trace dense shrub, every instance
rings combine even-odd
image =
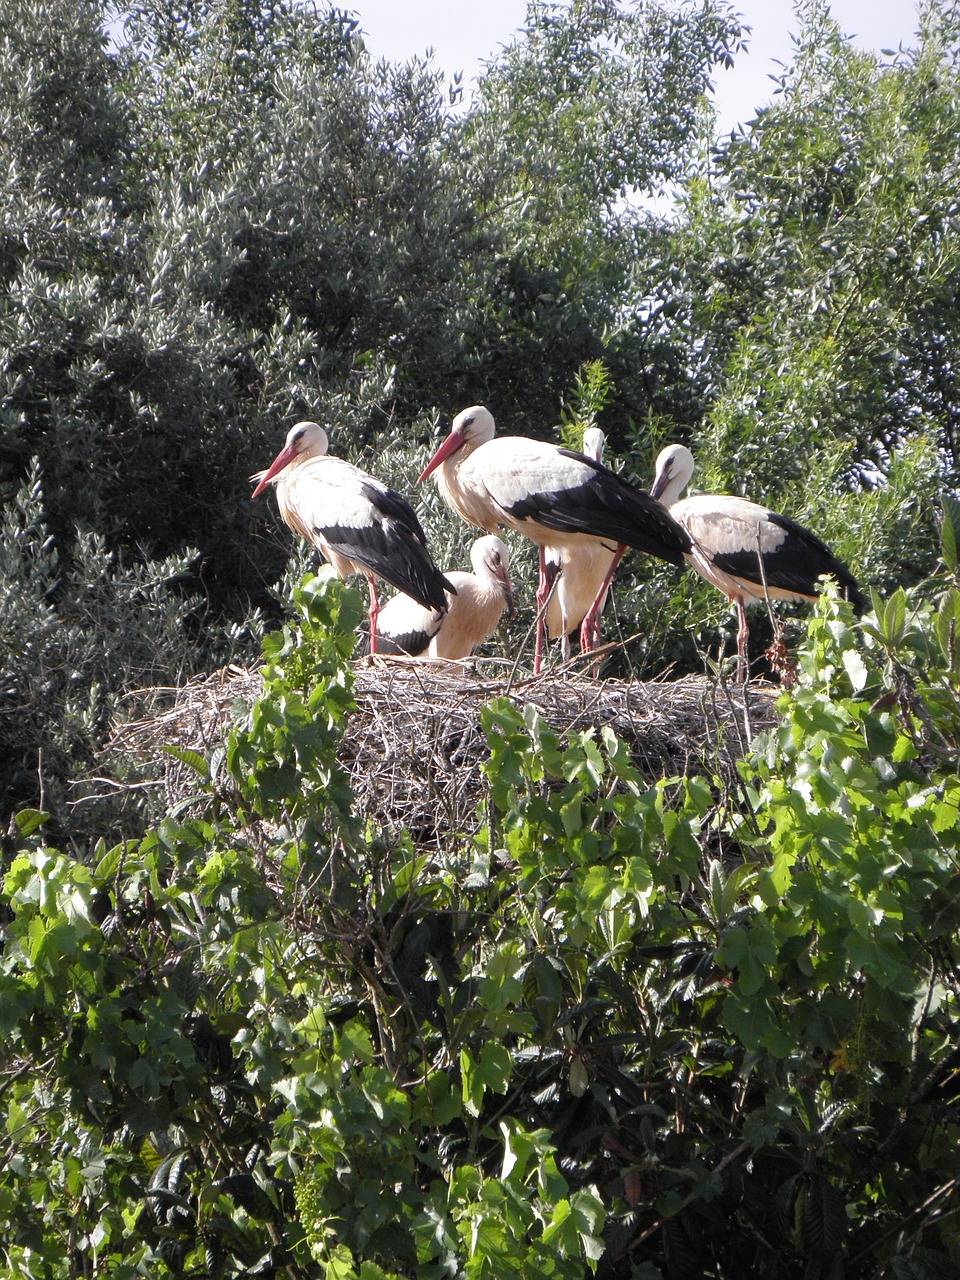
[[[805,1276],[948,1275],[959,1257],[952,1214],[958,990],[954,963],[960,690],[956,642],[960,590],[942,580],[936,602],[895,595],[856,631],[846,606],[826,598],[810,626],[796,689],[781,700],[782,725],[756,741],[732,790],[711,777],[643,779],[611,731],[557,734],[507,699],[487,707],[488,789],[475,824],[432,855],[359,826],[336,752],[352,699],[349,662],[361,597],[326,575],[297,589],[299,623],[267,639],[264,697],[240,715],[225,753],[179,753],[194,770],[200,808],[80,861],[46,843],[42,814],[23,812],[5,891],[11,915],[0,974],[0,1046],[11,1157],[0,1172],[6,1268],[22,1277],[57,1277],[106,1266],[119,1275],[191,1272],[360,1276],[527,1275],[683,1276],[749,1274],[776,1280]]]
[[[0,24],[0,154],[0,494],[11,504],[40,464],[36,520],[52,541],[63,600],[130,575],[158,580],[151,563],[180,565],[170,600],[148,595],[97,641],[113,658],[73,657],[72,692],[105,710],[143,664],[141,636],[165,633],[171,613],[192,614],[191,645],[157,645],[153,679],[168,684],[237,650],[230,634],[260,609],[279,615],[274,588],[284,575],[291,540],[272,534],[249,502],[248,476],[271,456],[291,420],[309,415],[340,426],[338,449],[354,457],[401,425],[409,444],[463,404],[488,398],[508,425],[548,433],[582,360],[602,353],[624,269],[622,228],[604,217],[615,187],[679,172],[710,66],[734,45],[739,27],[725,12],[691,11],[667,20],[655,4],[627,13],[607,5],[533,9],[531,32],[506,54],[491,92],[464,111],[439,71],[416,61],[400,67],[372,63],[353,19],[337,9],[213,0],[181,8],[150,4],[123,7],[106,43],[101,8],[85,0],[30,0]],[[36,800],[38,751],[46,758],[46,800],[58,810],[64,779],[90,763],[51,693],[36,742],[10,745],[13,774],[0,785],[5,795]],[[576,129],[585,147],[583,167],[570,153],[568,135],[518,117],[528,75],[542,76],[546,53],[564,67],[557,112],[588,111]],[[65,658],[38,642],[17,651],[18,689],[40,684]],[[634,128],[620,142],[614,186],[597,158],[628,106]],[[678,114],[649,108],[645,79],[667,68]],[[522,212],[528,160],[538,165],[539,207]],[[643,53],[642,73],[623,97],[623,56]],[[4,599],[34,599],[10,561]],[[109,568],[84,581],[88,536]],[[44,597],[55,626],[70,626],[54,592]],[[5,698],[2,714],[15,721],[23,694]],[[594,101],[583,92],[586,66],[593,67]],[[22,614],[4,626],[30,629]]]

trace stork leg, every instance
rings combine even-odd
[[[545,548],[541,545],[539,549],[539,579],[536,600],[537,612],[534,663],[534,675],[540,675],[544,648],[546,627],[545,616],[546,606],[554,586],[556,575],[551,576],[547,565]]]
[[[736,600],[738,615],[738,657],[737,682],[745,683],[749,667],[748,654],[749,628],[745,606],[742,597]]]
[[[376,653],[377,629],[380,610],[380,605],[376,588],[375,580],[372,576],[367,578],[369,590],[369,600],[368,613],[370,629],[370,640],[368,653],[373,657]]]
[[[582,652],[588,652],[595,648],[599,640],[600,632],[598,619],[606,595],[609,590],[620,563],[627,549],[627,545],[620,542],[601,586],[588,612],[582,622],[580,635]]]

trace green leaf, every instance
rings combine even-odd
[[[582,812],[582,793],[575,793],[567,803],[561,806],[560,813],[564,831],[567,837],[574,837],[580,834],[584,827]]]
[[[513,1072],[513,1065],[510,1052],[503,1044],[489,1040],[482,1048],[478,1068],[478,1077],[486,1087],[499,1094],[506,1094]]]
[[[46,823],[51,815],[47,812],[35,809],[24,809],[17,812],[15,816],[15,821],[21,837],[27,838],[32,835]]]
[[[940,801],[935,803],[932,824],[933,830],[938,834],[949,831],[956,832],[960,827],[960,785],[954,785],[946,789]]]
[[[111,884],[115,878],[127,849],[124,844],[117,844],[102,854],[95,867],[94,874],[94,881],[98,884]]]
[[[890,648],[897,648],[902,644],[905,627],[907,605],[905,591],[899,586],[886,603],[882,617],[882,631],[884,642]]]
[[[359,1280],[397,1280],[398,1273],[393,1271],[386,1271],[378,1265],[370,1261],[361,1261],[359,1273]]]
[[[337,1245],[328,1253],[324,1263],[324,1280],[357,1280],[357,1273],[355,1269],[353,1254],[346,1245]]]
[[[941,553],[945,564],[951,572],[955,572],[960,562],[960,500],[948,493],[942,493],[939,498],[943,517],[940,531]]]
[[[206,757],[196,750],[172,745],[166,745],[161,749],[164,753],[173,757],[189,767],[196,775],[204,781],[210,781],[210,772],[209,763]]]
[[[192,957],[187,953],[178,960],[173,972],[170,977],[170,989],[183,1003],[190,1010],[194,1009],[202,986],[203,979]]]
[[[61,919],[54,921],[47,926],[41,917],[35,917],[30,924],[29,931],[32,943],[30,953],[30,957],[36,967],[51,974],[61,973],[63,969],[63,961],[76,953],[78,944],[77,930],[73,925]]]
[[[480,1076],[479,1065],[467,1047],[463,1047],[460,1052],[460,1064],[462,1087],[462,1097],[465,1110],[473,1117],[479,1117],[485,1091],[483,1082]]]
[[[336,1031],[336,1052],[346,1062],[373,1063],[375,1055],[372,1042],[369,1032],[362,1022],[354,1018]]]
[[[855,692],[861,692],[866,685],[869,677],[869,671],[860,654],[854,649],[844,649],[842,656],[843,664]]]
[[[952,588],[943,595],[939,605],[934,624],[938,643],[949,671],[956,671],[960,662],[960,607],[960,590]]]
[[[795,1214],[800,1248],[803,1254],[821,1267],[827,1267],[840,1249],[847,1223],[845,1202],[839,1191],[831,1181],[822,1174],[814,1173],[807,1182],[801,1184],[795,1207]]]
[[[479,1058],[475,1058],[467,1048],[462,1048],[460,1057],[463,1103],[468,1112],[475,1117],[479,1116],[486,1088],[501,1094],[506,1094],[512,1074],[512,1061],[509,1051],[498,1042],[488,1041],[482,1047]]]

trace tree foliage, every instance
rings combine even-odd
[[[374,64],[353,17],[339,9],[217,0],[182,7],[142,3],[115,10],[114,44],[103,41],[100,10],[83,0],[31,0],[3,28],[3,219],[0,235],[0,485],[9,502],[42,466],[42,522],[65,584],[79,571],[78,539],[95,534],[112,564],[177,563],[181,633],[165,642],[168,681],[242,647],[263,609],[275,618],[289,539],[266,535],[245,483],[296,416],[342,424],[336,448],[377,470],[395,441],[405,457],[463,403],[487,401],[505,429],[549,436],[570,413],[582,368],[604,365],[610,390],[600,417],[617,464],[647,483],[656,445],[680,434],[696,445],[704,487],[748,492],[821,529],[865,580],[887,589],[929,573],[935,554],[926,472],[954,482],[956,11],[925,7],[917,46],[885,62],[851,49],[819,2],[801,6],[796,65],[785,73],[779,100],[735,138],[714,146],[705,101],[713,71],[735,59],[744,31],[724,7],[532,3],[525,28],[489,65],[471,102],[428,63]],[[720,597],[644,565],[629,571],[618,594],[624,632],[646,637],[632,656],[639,670],[702,665],[725,615]],[[77,676],[109,704],[139,660],[111,637],[116,664]],[[672,217],[653,217],[641,198],[666,187],[680,195]],[[428,533],[442,546],[452,537],[447,517],[427,501]],[[144,599],[137,626],[152,633],[157,602]],[[42,776],[36,753],[27,748],[20,777]],[[396,479],[408,491],[415,473],[408,465]],[[682,635],[672,621],[679,608],[690,621]],[[59,751],[54,723],[46,758]]]
[[[24,810],[4,891],[11,911],[0,976],[3,1103],[12,1146],[0,1175],[6,1269],[25,1278],[85,1274],[491,1275],[802,1276],[945,1275],[958,1259],[953,1220],[958,987],[955,962],[960,688],[956,636],[960,590],[945,577],[925,599],[894,595],[858,633],[845,606],[825,598],[801,654],[799,687],[782,700],[782,725],[756,741],[734,790],[709,777],[644,779],[610,730],[557,733],[508,699],[486,709],[488,791],[475,825],[432,856],[359,827],[336,751],[352,702],[349,656],[361,598],[328,574],[297,589],[298,621],[265,643],[265,696],[240,715],[226,748],[212,758],[180,753],[197,777],[192,809],[82,861],[46,843],[43,814]]]
[[[0,16],[0,112],[0,797],[18,816],[5,840],[0,1000],[0,1090],[7,1140],[0,1166],[3,1266],[26,1280],[86,1275],[503,1276],[923,1278],[956,1274],[957,755],[960,732],[956,360],[957,7],[924,5],[916,47],[882,59],[854,51],[817,0],[800,5],[797,54],[775,103],[729,141],[714,139],[707,101],[711,71],[736,56],[743,28],[725,7],[532,3],[524,31],[489,65],[472,102],[428,63],[374,64],[349,13],[288,3],[135,4],[110,45],[88,0],[30,0]],[[743,491],[813,525],[878,593],[862,627],[828,597],[810,623],[779,729],[753,744],[735,788],[713,777],[645,779],[609,730],[559,735],[509,700],[486,708],[487,792],[473,825],[433,854],[359,823],[337,749],[352,703],[351,655],[360,597],[325,576],[300,578],[308,558],[248,504],[248,482],[296,416],[330,421],[336,448],[409,493],[429,438],[463,404],[484,400],[505,429],[575,440],[588,420],[606,429],[613,464],[646,481],[658,446],[680,435],[696,447],[702,488]],[[122,694],[253,653],[264,610],[277,622],[263,644],[266,690],[212,757],[181,750],[197,794],[170,814],[70,801],[97,791],[95,756]],[[726,602],[690,575],[634,564],[617,594],[635,668],[700,667],[715,650]],[[465,543],[430,491],[419,497],[431,544],[451,551]],[[641,198],[668,185],[678,200],[669,218],[650,214]]]
[[[16,90],[3,98],[0,149],[4,187],[0,233],[0,486],[9,501],[41,466],[41,519],[67,581],[78,572],[77,540],[93,533],[114,562],[190,560],[188,592],[201,600],[170,655],[164,678],[202,668],[237,642],[228,635],[258,609],[279,613],[272,588],[284,571],[288,541],[257,535],[246,482],[295,416],[321,418],[348,428],[344,451],[353,456],[387,436],[396,420],[422,439],[421,420],[485,398],[518,427],[546,433],[583,360],[601,355],[623,271],[623,235],[598,214],[624,181],[652,181],[688,143],[694,102],[714,61],[728,57],[738,25],[712,8],[669,18],[655,3],[628,13],[605,3],[531,10],[531,30],[506,54],[487,98],[463,113],[439,72],[418,60],[399,66],[372,63],[354,19],[337,9],[217,0],[177,7],[146,2],[117,11],[118,44],[104,42],[101,9],[85,0],[32,0],[3,22],[0,77]],[[583,111],[576,157],[563,133],[517,115],[526,79],[548,54],[566,69],[566,111]],[[642,49],[644,66],[669,79],[675,112],[644,107],[645,74],[631,72],[632,129],[618,143],[615,174],[601,171],[626,73]],[[122,688],[134,657],[121,654],[103,684],[108,699]],[[540,203],[524,212],[525,164]],[[88,689],[100,676],[81,668],[77,679]],[[42,773],[35,752],[24,774]]]
[[[773,493],[803,481],[812,456],[830,443],[834,468],[840,476],[886,474],[899,448],[919,436],[935,438],[952,480],[956,478],[953,299],[950,292],[958,256],[955,134],[960,104],[956,76],[947,59],[949,23],[928,21],[919,46],[884,62],[847,44],[822,0],[807,0],[798,10],[803,22],[794,64],[782,77],[780,99],[708,159],[687,197],[685,269],[688,273],[691,334],[702,344],[705,372],[725,379],[711,407],[704,443],[725,463],[735,454],[745,490]]]

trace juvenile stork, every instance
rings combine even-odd
[[[543,612],[551,584],[546,568],[546,552],[551,549],[559,555],[575,534],[607,539],[616,548],[607,573],[583,621],[584,635],[593,636],[598,611],[625,551],[629,546],[679,565],[692,546],[689,535],[650,495],[594,460],[560,446],[519,437],[495,437],[495,420],[485,407],[473,406],[456,415],[450,432],[419,477],[421,482],[436,471],[436,481],[443,499],[468,522],[490,533],[502,525],[522,533],[539,545],[540,576],[537,597],[538,623],[534,667],[539,672],[543,642]]]
[[[791,601],[813,601],[820,592],[819,578],[831,576],[859,615],[866,604],[853,575],[820,538],[797,522],[748,499],[733,495],[704,494],[680,498],[696,469],[692,453],[683,445],[673,444],[658,455],[651,495],[660,500],[690,535],[695,545],[687,558],[692,567],[736,605],[738,614],[738,654],[741,672],[746,670],[749,629],[745,608],[767,598]]]
[[[608,591],[604,591],[597,608],[595,625],[591,634],[585,634],[582,625],[593,603],[607,578],[617,547],[614,543],[591,537],[579,535],[566,543],[559,551],[551,549],[546,552],[547,573],[556,583],[547,600],[545,623],[547,637],[552,640],[560,638],[562,659],[566,661],[570,656],[570,635],[581,626],[581,650],[586,652],[594,648],[599,639],[599,617],[605,607]],[[583,438],[583,455],[602,463],[605,444],[605,434],[600,428],[592,427],[585,430]]]
[[[397,594],[381,609],[377,639],[379,652],[455,660],[467,657],[497,629],[505,609],[511,618],[515,616],[513,589],[508,569],[510,551],[495,534],[476,539],[469,554],[474,572],[448,571],[447,578],[455,586],[457,594],[448,598],[446,612],[428,609],[407,595]]]
[[[446,612],[448,591],[455,595],[456,589],[435,565],[427,548],[424,532],[411,506],[404,498],[352,464],[327,454],[328,440],[326,432],[317,422],[301,421],[289,429],[284,446],[267,470],[250,477],[257,483],[252,495],[255,499],[271,482],[275,485],[280,514],[287,526],[324,554],[341,578],[360,573],[367,579],[369,590],[370,653],[376,653],[377,622],[380,610],[375,579],[381,577],[428,608]]]

